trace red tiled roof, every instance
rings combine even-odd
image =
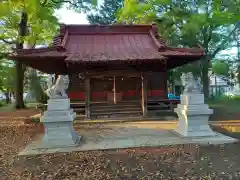
[[[60,31],[61,43],[66,49],[69,53],[69,55],[66,59],[67,62],[84,62],[88,61],[92,62],[105,61],[126,61],[130,60],[165,59],[158,51],[158,49],[166,44],[162,41],[157,42],[152,39],[152,35],[157,35],[152,25],[113,25],[109,26],[89,25],[75,25],[65,26],[63,25]],[[55,45],[57,42],[54,42]]]
[[[36,49],[27,49],[18,51],[16,55],[11,56],[12,59],[29,58],[37,58],[39,57],[49,59],[56,57],[60,58],[64,58],[67,63],[75,62],[82,63],[88,62],[111,61],[109,62],[118,61],[133,61],[156,60],[166,59],[169,57],[181,57],[188,56],[198,59],[204,55],[204,51],[202,49],[186,48],[176,48],[168,47],[162,39],[158,35],[157,30],[155,25],[103,25],[105,26],[97,25],[62,25],[60,27],[60,34],[53,39],[52,47]]]
[[[69,61],[105,61],[118,60],[122,61],[127,60],[134,60],[157,59],[162,59],[164,58],[158,51],[156,44],[154,44],[152,39],[151,39],[149,34],[104,34],[102,35],[70,35],[66,43],[65,47],[70,54],[66,60]]]

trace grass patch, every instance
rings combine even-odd
[[[5,103],[4,105],[0,107],[0,112],[11,112],[16,111],[15,106],[14,108],[14,104],[8,104],[6,105]]]
[[[223,111],[232,112],[240,112],[240,99],[236,98],[237,99],[233,98],[221,97],[219,98],[217,98],[209,100],[206,102],[209,104],[210,108],[216,109],[220,109],[218,108],[225,110]]]
[[[221,96],[219,97],[205,101],[210,105],[208,106],[214,110],[214,114],[211,116],[211,120],[215,121],[222,120],[240,120],[240,100],[237,98],[230,98],[225,96]]]

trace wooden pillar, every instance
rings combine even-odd
[[[113,88],[114,100],[114,104],[116,104],[116,79],[114,75],[113,80]]]
[[[143,72],[141,76],[142,82],[142,89],[141,87],[142,91],[142,104],[141,102],[142,106],[142,112],[144,117],[146,117],[148,114],[148,109],[147,105],[148,99],[148,74],[144,72],[144,74]]]
[[[163,74],[164,74],[163,78],[164,84],[164,98],[167,99],[168,97],[168,74],[166,70]]]
[[[167,99],[168,99],[168,70],[167,65],[167,61],[165,58],[164,62],[163,66],[164,64],[164,75],[163,79],[164,83],[164,98]]]
[[[91,118],[90,107],[91,95],[91,91],[90,86],[91,88],[90,83],[90,78],[86,78],[84,79],[85,93],[85,117],[86,119],[90,119]]]

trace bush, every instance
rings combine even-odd
[[[4,104],[1,100],[0,103],[0,107],[4,106]]]
[[[238,95],[239,96],[234,96],[230,98],[233,100],[239,100],[240,102],[240,96]]]
[[[240,96],[233,96],[219,95],[220,96],[215,96],[212,98],[207,100],[206,102],[210,104],[222,103],[226,102],[224,103],[231,103],[240,102]]]
[[[224,95],[223,95],[217,95],[215,96],[211,97],[213,98],[209,98],[209,101],[223,101],[228,100],[232,97]]]
[[[43,92],[40,94],[38,99],[36,100],[41,103],[46,104],[48,99],[49,99],[47,95],[42,91]]]

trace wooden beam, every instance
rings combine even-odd
[[[164,84],[164,98],[168,98],[168,72],[166,72],[168,71],[164,72],[163,78]]]
[[[67,30],[64,35],[61,45],[62,46],[64,47],[67,41],[68,37],[68,30]]]
[[[164,86],[164,98],[168,98],[168,72],[167,65],[167,61],[166,59],[164,64],[165,66],[164,67],[165,71],[163,76]]]
[[[91,112],[90,108],[91,94],[90,78],[86,78],[84,79],[85,93],[85,117],[86,119],[90,119],[91,118],[91,114],[90,110]]]
[[[148,109],[147,105],[148,99],[148,74],[145,72],[143,72],[141,77],[142,81],[142,104],[141,102],[142,106],[142,112],[144,117],[146,117],[148,114]]]
[[[116,104],[116,77],[114,75],[113,80],[113,86],[114,100],[114,104]]]
[[[104,70],[99,72],[91,70],[89,71],[88,72],[88,76],[95,77],[104,77],[108,76],[123,77],[140,77],[140,73],[133,70],[132,71],[130,70]]]

